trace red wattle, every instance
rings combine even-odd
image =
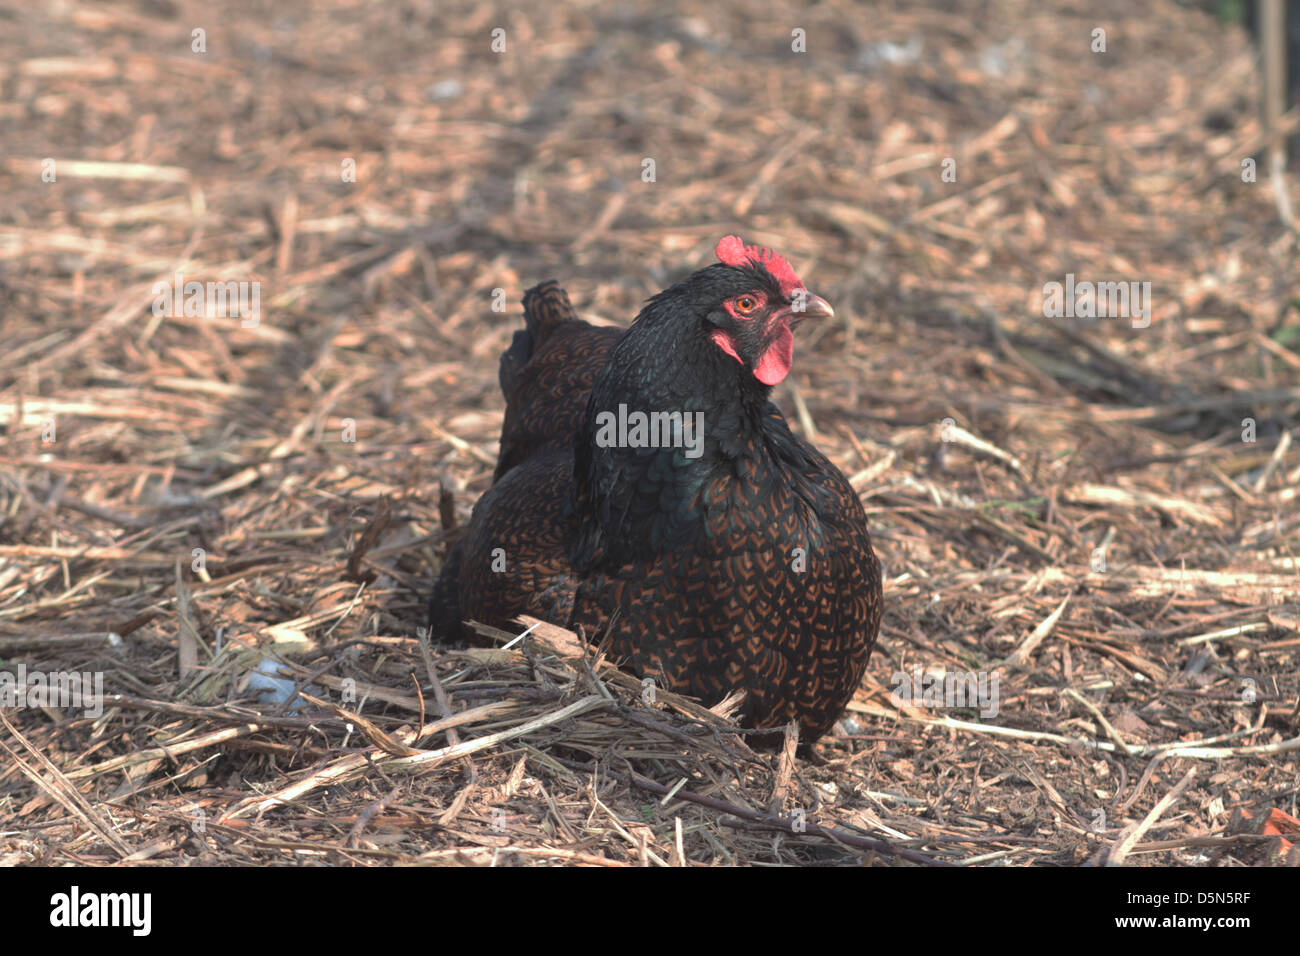
[[[793,350],[793,335],[789,326],[783,324],[776,336],[764,353],[754,371],[755,377],[765,385],[774,386],[780,383],[789,373],[792,364]]]

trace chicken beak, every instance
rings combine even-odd
[[[829,319],[834,316],[834,311],[830,304],[822,298],[808,292],[802,299],[796,298],[790,309],[791,323],[792,328],[808,318]]]

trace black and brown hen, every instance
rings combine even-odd
[[[549,281],[525,295],[525,325],[501,359],[500,379],[507,405],[495,482],[478,501],[463,539],[451,551],[433,591],[430,619],[435,639],[459,638],[465,619],[506,627],[519,614],[533,615],[606,641],[610,657],[632,673],[712,704],[736,689],[747,692],[739,717],[747,727],[776,728],[796,718],[805,744],[823,735],[836,720],[862,679],[877,633],[882,609],[881,576],[859,499],[841,472],[816,449],[792,433],[768,394],[791,370],[794,329],[805,319],[830,317],[830,305],[807,291],[785,259],[730,236],[718,243],[716,263],[653,297],[626,331],[592,326],[576,317],[564,291]]]

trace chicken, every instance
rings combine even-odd
[[[565,293],[551,281],[525,295],[525,325],[501,359],[500,379],[507,405],[495,482],[478,501],[463,539],[450,552],[434,589],[429,618],[436,639],[466,638],[465,619],[506,627],[519,613],[540,617],[605,642],[610,658],[637,676],[713,704],[737,689],[746,694],[738,717],[749,728],[779,728],[794,718],[807,745],[829,730],[860,683],[877,635],[882,607],[881,575],[859,499],[841,472],[813,446],[793,434],[769,395],[791,370],[794,330],[805,320],[830,318],[831,306],[807,290],[785,259],[729,235],[717,245],[718,262],[651,298],[627,331],[594,327],[576,318]]]

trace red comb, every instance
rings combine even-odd
[[[770,249],[753,245],[746,246],[739,236],[725,236],[717,245],[715,253],[722,263],[735,267],[741,267],[748,263],[765,268],[778,283],[783,295],[790,296],[795,290],[804,288],[804,284],[795,273],[788,261]]]

